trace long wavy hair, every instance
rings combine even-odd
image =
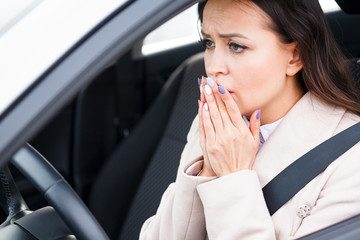
[[[234,0],[235,2],[246,1],[254,3],[264,11],[271,19],[269,27],[277,33],[283,43],[289,43],[296,42],[303,65],[302,70],[298,72],[297,77],[305,91],[309,91],[322,100],[330,104],[344,108],[353,113],[360,116],[360,100],[359,93],[356,89],[350,72],[348,59],[343,54],[337,44],[318,1],[319,0]],[[202,21],[202,11],[200,11],[200,18]]]

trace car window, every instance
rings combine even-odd
[[[322,8],[325,13],[328,12],[339,10],[340,8],[336,2],[335,0],[319,0],[319,2]]]
[[[22,18],[34,8],[44,0],[14,0],[10,1],[6,0],[0,0],[0,36],[2,35]]]
[[[147,55],[159,52],[176,47],[182,46],[188,44],[196,42],[199,40],[199,36],[197,24],[198,24],[198,14],[197,9],[198,5],[197,4],[192,7],[184,11],[161,26],[149,34],[147,36],[144,40],[142,48],[142,54]]]

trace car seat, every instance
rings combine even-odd
[[[353,58],[360,58],[360,31],[356,31],[357,26],[359,26],[360,22],[360,14],[349,14],[342,11],[335,11],[326,14],[327,19],[330,27],[335,37],[335,38],[344,54],[350,59]]]
[[[93,180],[93,176],[97,174],[100,160],[106,159],[111,152],[116,147],[117,139],[117,129],[114,120],[116,118],[115,103],[116,94],[114,86],[116,86],[116,73],[117,69],[114,65],[105,70],[88,86],[81,91],[75,101],[75,109],[73,119],[74,124],[73,141],[73,170],[73,187],[85,201],[87,196],[85,194]]]
[[[197,112],[199,93],[197,78],[205,74],[202,52],[187,60],[175,70],[162,90],[158,98],[128,138],[119,146],[108,160],[98,176],[89,197],[89,207],[111,239],[116,239],[121,232],[121,239],[137,239],[142,223],[149,217],[154,215],[163,193],[169,184],[175,180],[176,172],[179,162],[181,153],[185,145],[187,133]]]

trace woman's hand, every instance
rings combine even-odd
[[[250,118],[250,126],[248,127],[242,118],[239,108],[228,91],[221,86],[218,86],[213,80],[208,78],[207,83],[200,86],[202,88],[201,99],[199,103],[199,120],[200,142],[204,155],[204,163],[202,176],[212,176],[216,175],[220,177],[234,172],[246,169],[252,169],[259,143],[260,110],[254,112]]]

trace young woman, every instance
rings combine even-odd
[[[206,50],[204,55],[207,78],[202,78],[199,82],[201,95],[199,103],[199,114],[195,119],[188,135],[188,142],[182,154],[176,182],[171,184],[163,196],[157,214],[145,222],[139,239],[286,239],[300,237],[360,213],[360,144],[356,145],[336,160],[323,172],[310,182],[270,217],[261,188],[289,165],[314,147],[336,134],[360,121],[360,102],[349,73],[347,61],[336,45],[318,2],[306,0],[208,0],[203,13],[201,35]]]

